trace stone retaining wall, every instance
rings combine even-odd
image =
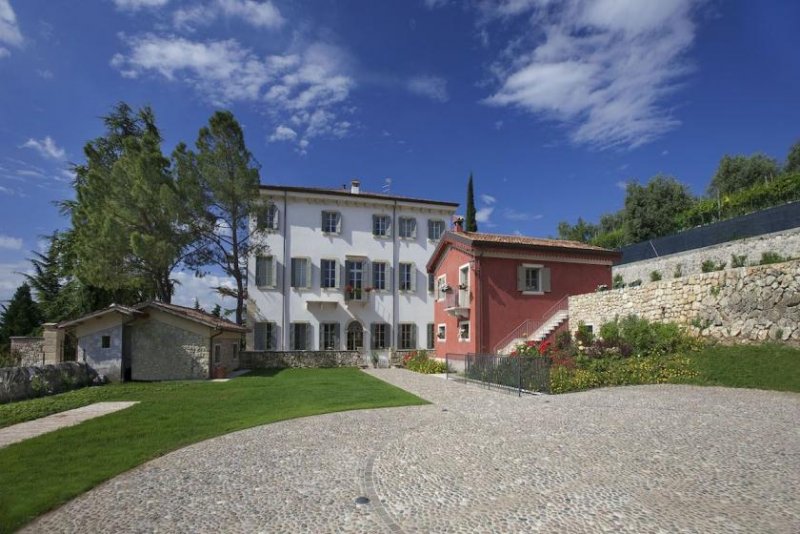
[[[24,367],[31,366],[43,365],[45,361],[44,344],[44,337],[10,337],[10,352],[14,357],[18,358],[17,365]]]
[[[728,268],[732,267],[731,255],[747,256],[747,264],[758,263],[763,252],[775,252],[784,257],[800,257],[800,228],[747,238],[652,259],[612,267],[613,275],[621,274],[626,284],[638,280],[649,284],[651,272],[658,271],[664,280],[673,279],[679,264],[683,277],[702,273],[701,266],[704,261],[711,260],[718,264],[724,261]]]
[[[98,375],[92,368],[85,364],[74,362],[64,362],[59,364],[39,366],[0,368],[0,403],[5,403],[30,398],[55,394],[92,385],[99,385],[105,382],[102,376]]]
[[[240,353],[239,366],[243,369],[255,369],[262,368],[271,369],[294,368],[321,368],[344,367],[358,367],[364,365],[372,366],[371,354],[357,351],[244,351]],[[383,351],[379,356],[379,366],[384,367],[391,365],[397,366],[401,364],[403,356],[410,351],[396,351],[389,353]]]
[[[723,340],[763,341],[769,339],[787,341],[800,344],[800,260],[796,260],[779,264],[731,269],[650,283],[639,286],[569,297],[570,327],[574,331],[580,321],[599,329],[600,325],[615,318],[635,314],[652,321],[673,322],[689,326],[691,331],[700,335]]]

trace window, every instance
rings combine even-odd
[[[340,334],[340,325],[337,323],[320,323],[320,350],[338,350],[340,346],[339,344]]]
[[[376,350],[389,348],[389,343],[390,337],[389,332],[390,326],[385,323],[373,323],[371,326],[371,348]]]
[[[291,323],[290,328],[290,350],[302,351],[306,350],[310,350],[310,337],[311,329],[309,324],[305,323]]]
[[[275,267],[274,258],[271,256],[256,256],[256,287],[275,287]]]
[[[444,300],[446,295],[445,289],[447,286],[446,275],[442,275],[437,278],[436,295],[436,300]]]
[[[445,230],[445,222],[442,220],[428,220],[428,239],[434,241],[439,240],[444,232]]]
[[[468,263],[459,268],[458,304],[461,306],[469,306],[469,271],[470,267]]]
[[[310,275],[309,262],[308,258],[291,258],[291,286],[294,288],[310,288]]]
[[[431,273],[428,273],[428,292],[430,293],[434,293],[435,291],[435,287],[436,279],[435,274]]]
[[[322,211],[322,232],[325,233],[336,234],[340,233],[341,229],[341,214],[337,212],[329,211]]]
[[[427,328],[427,349],[435,349],[435,327],[434,323],[428,323]]]
[[[372,267],[372,285],[375,290],[385,290],[389,289],[387,277],[388,265],[386,262],[373,262]]]
[[[101,338],[101,348],[110,348],[111,346],[111,337],[108,335],[103,335]]]
[[[458,333],[459,341],[470,341],[470,325],[469,321],[463,321],[459,323],[459,329]]]
[[[365,278],[365,260],[359,259],[348,259],[345,263],[345,299],[350,300],[365,301],[367,297],[364,284]]]
[[[410,263],[399,263],[399,284],[398,289],[401,291],[415,291],[415,277],[414,264]]]
[[[408,350],[415,349],[417,344],[416,341],[416,324],[399,324],[398,343],[398,348],[401,350]]]
[[[546,293],[551,291],[550,274],[550,269],[541,265],[531,264],[523,264],[518,267],[517,280],[518,290],[524,293],[531,294],[539,294]]]
[[[412,218],[400,217],[398,221],[398,227],[399,237],[405,239],[412,239],[416,238],[416,219]]]
[[[276,324],[273,322],[256,322],[254,326],[254,350],[258,351],[275,350],[276,348]]]
[[[390,216],[386,215],[373,215],[373,235],[377,237],[389,237],[391,234],[391,220]]]
[[[322,288],[334,288],[338,287],[338,266],[336,260],[328,259],[322,259],[320,263],[321,279],[320,283]]]
[[[214,348],[214,362],[218,365],[221,361],[221,345],[215,343]]]
[[[274,203],[270,203],[267,208],[259,213],[257,219],[257,225],[260,229],[269,230],[278,230],[278,211],[277,207]]]
[[[444,342],[446,339],[446,324],[439,324],[437,327],[437,340],[440,342]]]

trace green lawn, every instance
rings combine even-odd
[[[149,460],[181,447],[219,435],[254,426],[298,417],[356,409],[425,404],[424,400],[354,369],[295,369],[246,375],[226,383],[214,383],[206,381],[125,384],[83,389],[51,397],[36,399],[0,406],[0,427],[100,401],[121,400],[139,400],[139,404],[124,410],[0,449],[0,532],[12,531],[39,515],[104,481]]]
[[[690,381],[695,384],[771,390],[800,392],[800,349],[778,344],[728,346],[714,345],[705,348],[700,352],[691,354],[690,357],[700,375]]]

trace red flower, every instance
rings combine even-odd
[[[536,341],[531,341],[533,340],[526,342],[526,346],[531,347],[535,347],[536,345]]]

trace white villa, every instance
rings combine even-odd
[[[433,281],[426,273],[426,265],[459,204],[454,203],[362,192],[359,181],[353,180],[350,189],[331,189],[300,187],[261,186],[261,195],[271,206],[265,220],[260,221],[269,254],[250,258],[248,268],[248,322],[247,349],[258,351],[324,351],[357,350],[385,355],[391,351],[433,348]]]

